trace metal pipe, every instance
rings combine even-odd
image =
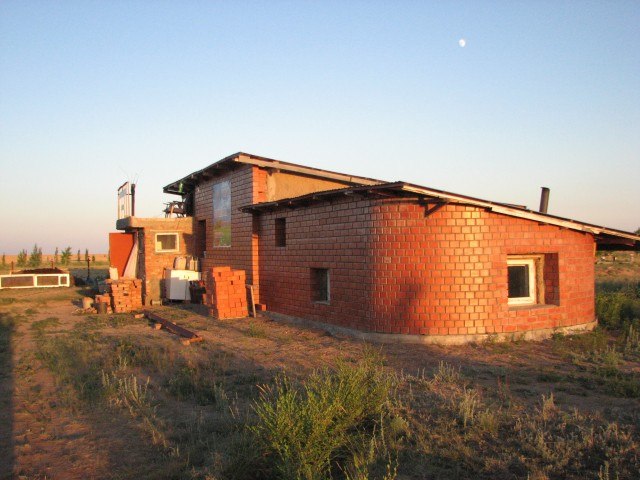
[[[548,210],[548,206],[549,200],[550,189],[546,187],[541,187],[541,194],[539,212],[542,213],[546,214]]]

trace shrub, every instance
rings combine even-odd
[[[638,329],[637,321],[629,324],[626,329],[624,337],[624,341],[623,350],[626,353],[640,353],[640,333]]]
[[[391,421],[398,416],[393,394],[397,380],[383,370],[380,358],[374,355],[367,355],[363,360],[353,366],[341,360],[333,371],[327,369],[313,373],[302,385],[296,387],[284,373],[277,378],[274,385],[261,387],[261,397],[253,406],[259,421],[249,428],[263,452],[269,477],[312,480],[328,478],[341,472],[349,478],[367,478],[369,470],[382,460],[390,458],[387,446],[396,442],[401,434],[395,426],[406,424]],[[396,469],[390,468],[387,461],[387,470],[392,473]]]
[[[25,267],[27,264],[28,255],[26,250],[22,249],[17,256],[16,263],[17,267]]]
[[[618,290],[608,291],[604,291],[596,295],[596,313],[601,325],[607,328],[618,329],[635,320],[640,318],[640,283],[638,284],[628,284],[620,286]]]
[[[42,249],[36,244],[34,244],[34,246],[30,255],[29,256],[28,264],[32,267],[37,267],[41,265],[42,261]]]
[[[61,256],[60,263],[65,266],[68,265],[71,259],[71,247],[67,247],[62,251]]]
[[[461,377],[460,368],[443,361],[440,361],[436,370],[433,375],[433,382],[438,383],[457,383],[461,381]]]

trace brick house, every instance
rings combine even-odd
[[[117,229],[140,236],[138,276],[145,281],[147,301],[160,295],[159,272],[171,263],[177,252],[200,257],[203,271],[219,265],[246,271],[247,282],[253,285],[255,302],[265,307],[267,314],[284,320],[310,322],[328,329],[378,340],[457,343],[481,338],[486,335],[539,337],[560,329],[566,331],[590,329],[595,325],[594,298],[594,253],[597,245],[638,248],[640,236],[496,202],[492,202],[400,182],[391,183],[311,168],[238,152],[166,186],[164,192],[183,196],[189,216],[178,219],[142,219],[131,217],[118,221]],[[174,235],[164,252],[157,235]]]

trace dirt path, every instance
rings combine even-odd
[[[71,315],[76,307],[68,300],[48,302],[34,314],[25,319],[15,315],[16,309],[1,309],[0,314],[5,319],[11,316],[17,319],[10,337],[10,359],[4,367],[10,367],[11,371],[4,370],[1,380],[1,390],[4,402],[0,419],[2,426],[0,430],[0,478],[37,479],[99,479],[117,477],[129,470],[140,472],[140,463],[151,461],[156,453],[151,447],[146,447],[142,435],[129,428],[123,428],[122,422],[109,413],[98,410],[81,411],[61,397],[62,390],[56,385],[53,375],[36,356],[37,349],[35,333],[31,325],[36,321],[53,317],[61,320],[60,328],[70,328],[77,317]],[[132,451],[131,445],[143,446]]]

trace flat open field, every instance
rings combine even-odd
[[[216,321],[199,313],[198,306],[176,305],[153,309],[201,335],[205,342],[184,346],[177,337],[130,315],[83,315],[77,311],[84,290],[66,289],[0,291],[0,478],[51,479],[156,478],[338,478],[579,479],[638,478],[640,466],[640,338],[629,322],[572,338],[560,336],[543,342],[487,343],[457,347],[406,345],[368,345],[352,339],[332,337],[321,331],[271,322],[265,318]],[[634,300],[624,308],[636,315]]]

